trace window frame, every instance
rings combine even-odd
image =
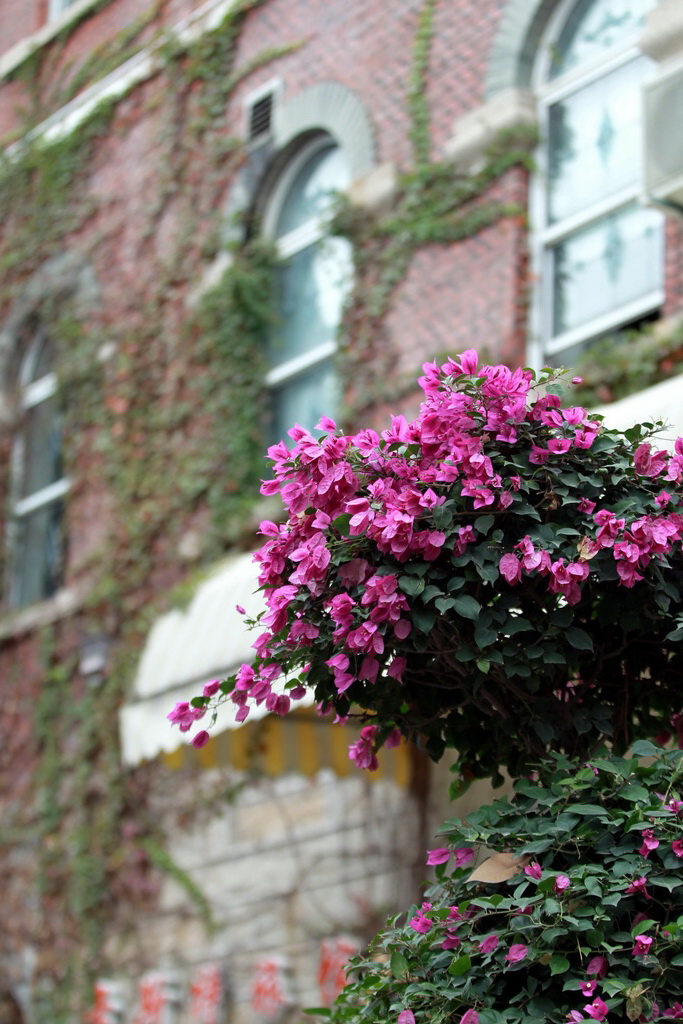
[[[316,154],[325,150],[339,150],[347,164],[345,152],[337,139],[325,131],[303,141],[279,173],[267,198],[262,218],[262,234],[273,242],[279,259],[284,262],[313,245],[324,242],[327,237],[331,208],[323,211],[319,216],[312,218],[277,239],[276,234],[276,225],[291,189],[301,171]],[[285,360],[267,371],[265,377],[265,385],[270,392],[287,386],[290,381],[294,385],[297,378],[307,371],[330,361],[338,350],[338,324],[333,336],[318,344],[310,350]],[[351,281],[344,297],[345,302],[352,287]],[[347,165],[349,184],[351,179],[350,170]],[[351,247],[349,242],[349,256],[351,256]]]
[[[565,0],[553,13],[546,28],[533,70],[532,83],[537,106],[541,143],[536,152],[536,170],[531,179],[529,203],[531,225],[530,240],[530,260],[534,285],[530,313],[530,360],[539,366],[575,346],[652,314],[664,304],[664,283],[641,297],[557,334],[553,330],[555,279],[553,265],[553,250],[559,243],[605,218],[630,206],[644,208],[641,175],[637,175],[633,183],[593,203],[588,208],[550,223],[547,184],[550,163],[549,130],[551,107],[634,60],[646,58],[633,36],[614,47],[611,52],[550,78],[553,48],[578,0]],[[664,219],[662,215],[661,241],[664,246]],[[642,127],[642,88],[640,122]],[[652,61],[652,74],[657,72]]]
[[[6,534],[7,560],[5,593],[8,606],[14,610],[20,610],[51,599],[64,584],[60,579],[53,592],[43,594],[35,600],[24,601],[23,597],[26,581],[24,561],[19,559],[16,550],[17,535],[29,516],[61,501],[71,487],[71,481],[64,475],[21,498],[17,495],[27,462],[25,418],[31,411],[58,394],[58,379],[54,368],[33,380],[35,367],[47,334],[39,324],[33,336],[27,343],[24,351],[20,353],[15,395],[17,410],[17,423],[11,448],[10,469],[10,496]],[[63,430],[60,429],[60,443],[63,439]]]
[[[58,18],[77,2],[77,0],[49,0],[47,21],[53,21]]]

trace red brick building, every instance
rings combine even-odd
[[[265,446],[297,419],[311,428],[323,411],[350,428],[416,407],[415,381],[423,361],[470,347],[510,364],[562,363],[582,368],[588,401],[620,399],[605,412],[617,424],[661,415],[683,434],[680,315],[683,311],[683,10],[675,0],[84,0],[0,0],[0,268],[1,463],[5,535],[0,633],[0,876],[3,894],[0,936],[0,1021],[94,1020],[298,1020],[298,1007],[331,998],[341,958],[416,894],[433,809],[427,768],[418,754],[397,753],[373,783],[352,774],[344,750],[349,738],[309,713],[239,729],[220,721],[215,745],[191,757],[164,719],[173,702],[250,655],[236,603],[256,612],[251,551],[258,521],[272,512],[258,496]]]

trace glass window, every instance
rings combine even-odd
[[[49,9],[49,19],[51,20],[57,17],[75,3],[77,0],[50,0]]]
[[[655,0],[584,0],[561,6],[539,60],[538,84],[545,149],[540,160],[544,172],[535,183],[536,262],[542,280],[535,333],[541,340],[541,361],[563,362],[563,353],[609,330],[652,314],[661,305],[663,284],[663,218],[659,212],[640,205],[641,90],[651,63],[634,49],[637,37]]]
[[[322,414],[333,415],[338,398],[332,363],[342,311],[352,280],[352,257],[350,243],[345,239],[327,236],[327,223],[334,195],[349,186],[349,174],[341,149],[328,138],[321,138],[306,146],[286,168],[274,191],[265,219],[266,232],[274,238],[280,258],[276,276],[276,325],[270,336],[268,355],[270,370],[266,378],[272,397],[270,435],[272,440],[282,439],[295,422],[311,430]]]
[[[62,460],[62,417],[57,395],[53,349],[43,325],[32,324],[21,360],[15,384],[19,410],[19,420],[13,445],[11,490],[12,504],[9,528],[9,576],[8,597],[11,607],[22,607],[51,596],[61,584],[63,565],[63,497],[68,487]]]

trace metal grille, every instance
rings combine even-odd
[[[270,132],[273,101],[273,94],[270,92],[256,101],[251,107],[249,119],[249,139],[253,140]]]

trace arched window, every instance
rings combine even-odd
[[[62,456],[62,418],[57,395],[57,382],[54,370],[54,350],[44,325],[37,320],[27,328],[15,380],[15,391],[18,408],[18,421],[12,452],[11,483],[11,504],[9,528],[9,558],[8,601],[12,607],[22,607],[49,597],[57,590],[62,581],[64,544],[62,535],[63,497],[69,487],[64,475]]]
[[[640,203],[641,87],[650,70],[650,62],[636,49],[636,40],[654,0],[575,0],[559,4],[539,55],[535,83],[539,99],[543,149],[532,199],[536,270],[541,281],[534,333],[539,361],[570,364],[577,353],[589,341],[615,332],[656,313],[663,300],[663,217]]]
[[[338,392],[333,365],[337,334],[344,305],[352,280],[351,245],[346,239],[331,237],[326,233],[334,195],[348,188],[350,175],[342,150],[328,135],[317,137],[302,148],[285,167],[276,184],[265,212],[264,230],[275,242],[281,260],[277,270],[276,323],[270,339],[268,356],[270,368],[266,380],[272,396],[270,432],[272,441],[282,439],[295,422],[311,430],[322,414],[332,415],[338,402]]]

